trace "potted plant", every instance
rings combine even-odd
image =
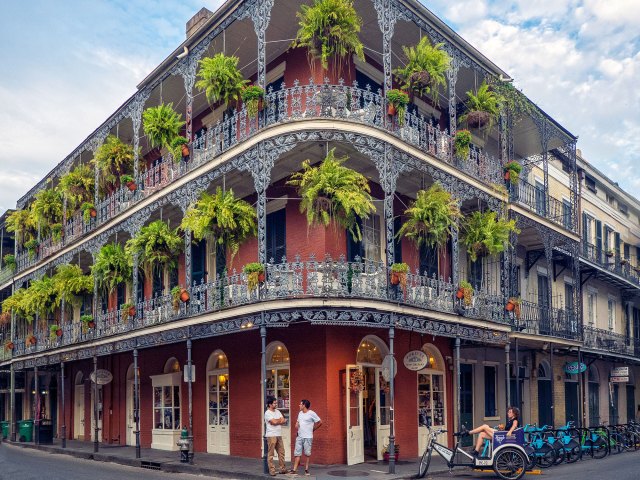
[[[260,86],[254,85],[249,85],[244,88],[241,93],[242,102],[246,105],[247,113],[249,117],[255,117],[259,111],[261,102],[264,97],[264,90]]]
[[[76,211],[83,203],[91,201],[94,197],[95,181],[95,176],[94,171],[88,164],[81,164],[60,178],[60,182],[58,187],[63,197],[67,202],[67,207],[69,211]]]
[[[186,303],[190,298],[189,292],[182,286],[179,285],[171,288],[172,302],[175,311],[179,310],[179,306],[180,302]]]
[[[355,54],[361,61],[365,61],[363,45],[358,36],[362,22],[355,9],[352,0],[315,0],[313,5],[301,5],[300,10],[297,14],[300,27],[292,44],[293,48],[302,47],[307,48],[309,64],[313,72],[316,67],[316,61],[319,61],[323,70],[329,70],[329,63],[331,59],[333,73],[340,77],[342,70],[342,65],[345,59],[349,59]]]
[[[463,300],[465,306],[471,306],[474,292],[472,285],[467,281],[461,281],[458,289],[456,293],[456,297],[461,300]]]
[[[461,160],[467,160],[469,156],[470,148],[472,137],[471,133],[467,129],[462,129],[457,131],[454,137],[454,151],[456,156]]]
[[[129,191],[134,192],[137,188],[137,183],[136,185],[133,175],[124,174],[120,176],[120,181],[121,185],[125,185],[129,190]]]
[[[484,80],[475,93],[472,91],[467,91],[467,112],[459,119],[463,122],[466,122],[469,128],[484,128],[491,129],[500,114],[500,96],[494,92]]]
[[[625,266],[629,264],[629,261],[627,259],[623,258],[621,258],[620,263],[621,266]]]
[[[382,449],[383,461],[388,462],[390,457],[389,450],[389,444],[385,444]],[[398,444],[394,444],[394,457],[395,461],[397,461],[399,457],[400,445]]]
[[[320,165],[311,167],[310,160],[303,161],[302,165],[303,171],[294,173],[286,184],[297,187],[297,193],[301,197],[300,208],[301,212],[306,212],[308,225],[319,224],[324,226],[337,225],[348,230],[355,242],[361,240],[361,232],[357,222],[357,218],[368,218],[375,210],[370,193],[370,186],[365,176],[342,165],[349,157],[335,158],[335,148],[332,148]]]
[[[388,114],[392,116],[397,115],[398,123],[400,126],[404,125],[405,120],[406,108],[409,102],[409,97],[407,93],[401,90],[396,89],[392,89],[387,92],[386,96],[388,103]]]
[[[34,258],[38,252],[39,248],[39,242],[36,238],[32,238],[24,243],[25,250],[26,248],[27,250],[30,258]]]
[[[62,221],[63,206],[62,197],[57,189],[45,189],[39,191],[35,196],[35,198],[30,208],[33,219],[33,223],[38,227],[42,238],[46,238],[50,232],[50,225],[55,224],[60,224]]]
[[[6,254],[3,258],[4,263],[4,267],[5,267],[14,272],[17,266],[17,265],[15,257],[13,254]]]
[[[35,346],[37,343],[37,338],[32,334],[28,334],[26,338],[25,339],[25,345],[26,347]]]
[[[143,113],[143,130],[149,141],[150,147],[164,147],[171,151],[171,145],[175,138],[179,136],[181,128],[185,125],[181,115],[176,112],[173,108],[173,104],[169,103],[147,108]]]
[[[6,352],[11,351],[14,349],[15,345],[13,341],[9,340],[7,340],[4,345],[4,348]]]
[[[57,325],[51,325],[50,328],[50,340],[52,341],[56,341],[58,337],[62,337],[63,331],[61,327]]]
[[[55,295],[55,302],[56,306],[61,305],[63,299],[65,304],[79,306],[83,295],[93,293],[94,279],[91,274],[85,275],[80,266],[73,264],[63,264],[56,267],[56,273],[52,278]]]
[[[242,90],[249,81],[244,78],[238,67],[239,58],[235,56],[228,56],[223,53],[218,53],[212,57],[208,57],[200,60],[199,63],[200,67],[197,75],[199,79],[194,85],[201,91],[204,91],[208,102],[212,105],[219,101],[223,102],[226,107],[231,101],[236,102],[240,98]]]
[[[127,241],[126,248],[127,253],[132,259],[137,253],[140,264],[146,276],[150,279],[153,267],[168,268],[176,267],[177,262],[177,257],[184,247],[184,242],[178,233],[176,229],[171,229],[167,223],[161,220],[157,220],[146,226],[142,227],[136,236]]]
[[[91,272],[97,283],[99,288],[108,293],[112,293],[120,284],[131,281],[132,277],[132,261],[131,257],[121,245],[114,243],[103,245],[98,253],[91,268]]]
[[[246,239],[257,235],[257,222],[255,208],[244,200],[236,198],[232,189],[226,190],[217,187],[214,195],[203,192],[197,202],[188,208],[181,223],[181,228],[192,232],[194,239],[200,241],[211,234],[219,246],[230,250],[232,259],[238,251],[239,247]]]
[[[521,233],[517,227],[515,220],[508,220],[504,218],[498,218],[496,212],[488,210],[484,212],[477,211],[466,217],[462,225],[462,233],[461,243],[467,248],[467,252],[471,261],[476,261],[479,256],[491,255],[495,255],[504,251],[505,246],[509,244],[509,238],[511,233]]]
[[[190,155],[189,144],[188,146],[189,141],[186,137],[179,135],[172,140],[171,145],[171,151],[175,162],[179,162],[181,158],[185,158]]]
[[[247,284],[249,291],[253,291],[259,284],[265,282],[265,276],[264,267],[261,263],[257,262],[252,262],[245,265],[243,270],[247,277]]]
[[[62,223],[54,223],[49,226],[49,229],[51,233],[51,237],[55,242],[59,242],[62,238],[64,235],[64,231]]]
[[[34,222],[34,220],[29,210],[16,210],[7,216],[6,223],[7,232],[13,232],[17,244],[22,245],[29,239],[35,237],[37,233],[37,228]]]
[[[7,325],[10,323],[11,319],[11,312],[9,311],[2,311],[0,314],[0,325]]]
[[[400,285],[403,290],[406,290],[407,275],[409,268],[406,263],[402,262],[403,263],[395,263],[391,265],[390,282],[393,285]]]
[[[609,249],[605,251],[605,255],[610,258],[614,256],[615,255],[615,251],[613,249]],[[26,244],[25,245],[26,247]]]
[[[513,185],[517,185],[519,180],[520,174],[522,170],[522,166],[517,161],[511,161],[504,165],[504,176],[505,180],[510,182]]]
[[[427,190],[418,191],[416,200],[410,204],[409,208],[404,213],[406,219],[396,236],[409,238],[419,247],[423,245],[440,248],[445,245],[457,220],[461,218],[458,201],[437,182]]]
[[[521,311],[521,299],[518,297],[510,297],[507,302],[506,306],[505,307],[506,311],[511,312],[513,311],[516,316],[517,319],[520,319]]]
[[[93,162],[100,172],[99,179],[101,192],[108,194],[112,193],[117,189],[119,181],[122,175],[127,174],[133,171],[133,164],[135,156],[133,146],[125,143],[117,137],[113,135],[109,135],[101,146],[96,151],[94,155]]]
[[[89,202],[82,203],[81,210],[84,222],[87,224],[89,224],[92,218],[96,218],[97,216],[97,211],[93,203]]]
[[[445,75],[450,66],[450,58],[446,51],[442,50],[444,43],[439,43],[432,46],[427,36],[423,36],[417,45],[411,47],[403,46],[402,49],[407,60],[405,67],[398,68],[393,72],[398,81],[402,83],[402,88],[407,91],[416,93],[420,95],[430,94],[432,98],[437,100],[440,87],[446,86],[446,79]]]
[[[80,316],[80,321],[82,322],[83,326],[83,331],[85,332],[91,329],[95,328],[95,322],[93,316],[89,314],[84,314]]]
[[[128,302],[121,305],[121,314],[123,322],[127,323],[129,319],[131,319],[135,318],[136,314],[136,308],[134,304],[130,301],[128,301]]]

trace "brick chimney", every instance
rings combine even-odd
[[[212,17],[213,13],[208,9],[203,7],[200,11],[195,14],[186,24],[186,38],[188,39],[205,24],[208,19]]]

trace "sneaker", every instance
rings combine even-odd
[[[480,453],[474,449],[475,450],[472,450],[471,454],[474,458],[478,458],[480,455]]]
[[[310,474],[309,470],[305,470],[305,476],[310,476]]]
[[[287,475],[297,475],[297,471],[292,469],[291,469],[286,472]]]

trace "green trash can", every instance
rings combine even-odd
[[[2,433],[2,437],[5,441],[8,438],[9,434],[9,422],[7,421],[0,422],[0,424]]]
[[[22,420],[18,422],[17,431],[18,429],[18,440],[21,442],[33,442],[33,430],[34,422],[31,418],[27,420]]]

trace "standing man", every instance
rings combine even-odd
[[[266,428],[265,436],[268,444],[267,460],[269,471],[271,476],[276,476],[276,471],[273,461],[274,449],[277,451],[280,473],[286,474],[285,453],[281,430],[281,425],[285,424],[286,420],[280,411],[276,409],[277,402],[276,398],[272,396],[268,396],[266,400],[267,408],[264,417]]]
[[[323,424],[320,418],[314,411],[309,409],[311,404],[309,400],[304,399],[300,402],[299,409],[300,409],[296,423],[297,435],[294,452],[295,459],[293,469],[288,472],[291,474],[296,474],[303,451],[306,457],[305,470],[305,475],[309,477],[309,465],[311,453],[313,436],[313,432]]]

